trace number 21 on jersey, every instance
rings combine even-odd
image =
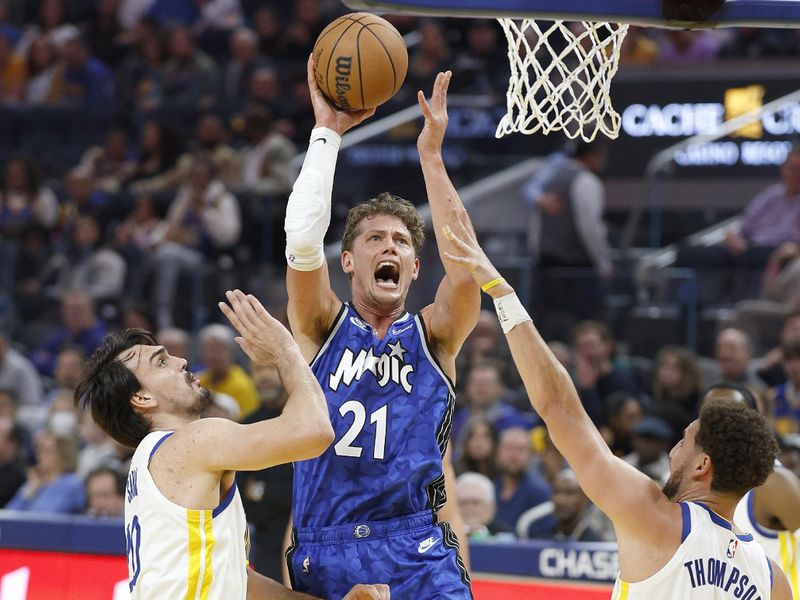
[[[358,458],[362,456],[363,446],[352,445],[365,426],[367,414],[364,404],[357,400],[348,400],[339,407],[339,413],[343,418],[349,413],[353,413],[354,419],[348,430],[334,446],[335,453],[339,456]],[[372,454],[374,459],[383,460],[385,455],[385,446],[387,431],[388,405],[383,405],[369,415],[369,424],[375,426],[375,441]]]

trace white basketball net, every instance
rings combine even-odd
[[[570,139],[580,137],[590,143],[600,130],[611,139],[617,138],[620,126],[620,117],[611,104],[610,83],[618,67],[620,48],[628,29],[628,24],[593,22],[537,21],[530,19],[519,20],[499,19],[508,40],[508,54],[511,72],[507,94],[507,113],[498,125],[496,138],[514,132],[547,134],[561,129]]]

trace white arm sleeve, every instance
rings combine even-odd
[[[333,179],[341,136],[333,130],[326,128],[317,128],[312,131],[309,145],[302,168],[288,200],[285,222],[287,263],[290,268],[300,271],[312,271],[322,266],[324,259],[323,241],[330,223]]]

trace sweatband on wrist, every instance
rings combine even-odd
[[[481,290],[484,292],[488,292],[495,287],[506,281],[504,277],[499,277],[486,283],[481,286]]]
[[[299,271],[313,271],[324,264],[324,238],[330,223],[333,179],[341,138],[339,134],[329,128],[315,128],[311,133],[309,146],[299,175],[294,185],[287,204],[285,223],[286,241],[286,257],[289,267]]]
[[[526,321],[533,321],[514,292],[500,298],[494,300],[496,312],[504,334],[508,334],[515,326]]]

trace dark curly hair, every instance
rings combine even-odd
[[[383,192],[374,198],[355,206],[348,211],[342,243],[342,250],[351,251],[356,238],[361,232],[361,222],[365,219],[370,219],[378,215],[387,215],[397,217],[405,224],[408,229],[415,252],[419,254],[425,239],[424,222],[420,214],[411,202],[387,192]]]
[[[700,410],[699,427],[696,436],[696,445],[709,455],[714,469],[711,484],[711,490],[720,493],[730,493],[742,496],[749,490],[762,485],[773,470],[779,448],[765,418],[741,402],[729,399],[713,399],[706,402]]]
[[[138,345],[158,345],[151,332],[142,329],[134,328],[124,330],[121,334],[110,334],[105,337],[102,344],[89,360],[84,363],[74,397],[76,407],[90,410],[93,420],[116,441],[126,446],[135,448],[150,431],[151,423],[132,408],[130,398],[143,387],[135,374],[117,358],[124,351]]]

